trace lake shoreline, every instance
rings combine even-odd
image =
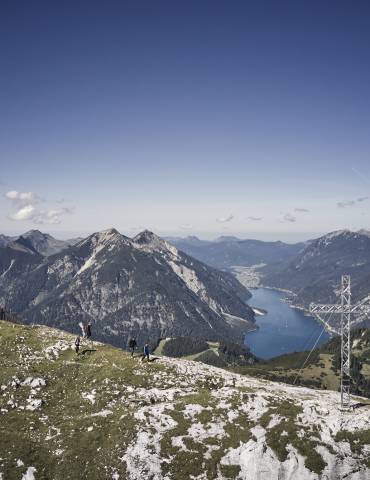
[[[306,317],[315,318],[318,322],[324,326],[326,331],[331,335],[340,335],[334,328],[329,325],[322,319],[318,317],[311,314],[307,308],[302,305],[294,304],[293,298],[297,296],[293,291],[276,287],[266,286],[262,285],[256,288],[251,288],[251,290],[256,290],[254,289],[262,288],[291,295],[292,299],[282,299],[281,301],[286,303],[293,309],[298,310],[303,312]]]
[[[262,308],[258,307],[258,308],[251,305],[249,305],[250,307],[253,311],[256,316],[262,316],[267,314],[268,312],[268,311]]]
[[[253,298],[253,291],[263,288],[264,289],[273,291],[283,293],[290,297],[290,298],[281,299],[281,301],[288,304],[291,308],[302,312],[306,317],[313,318],[320,324],[324,326],[327,333],[331,336],[339,334],[334,328],[329,325],[322,319],[311,314],[307,308],[302,305],[294,303],[294,298],[297,297],[296,293],[291,290],[262,284],[263,278],[258,270],[258,269],[265,264],[259,264],[248,267],[234,266],[230,269],[232,274],[250,291]],[[254,312],[256,317],[260,317],[260,313]],[[256,307],[258,311],[263,309]],[[255,307],[249,305],[253,309]]]
[[[287,293],[271,288],[260,287],[251,289],[252,297],[250,300],[252,310],[262,312],[256,315],[256,325],[258,329],[252,332],[247,332],[244,338],[244,342],[257,357],[268,359],[283,354],[309,350],[314,344],[317,339],[320,338],[319,345],[330,339],[330,335],[326,328],[322,330],[323,322],[311,315],[307,314],[305,310],[292,305],[283,295]]]

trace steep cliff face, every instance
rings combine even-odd
[[[253,328],[254,314],[245,302],[251,295],[232,275],[220,272],[193,259],[150,232],[143,232],[133,239],[124,236],[113,229],[96,233],[59,253],[46,258],[24,245],[22,255],[11,245],[0,251],[1,264],[0,279],[0,296],[7,309],[20,313],[26,322],[43,323],[74,331],[80,321],[91,321],[97,338],[121,345],[127,341],[128,336],[135,335],[141,340],[149,338],[154,339],[164,336],[193,335],[214,339],[224,337],[241,341],[243,333]]]
[[[97,342],[82,345],[79,356],[74,351],[74,336],[45,326],[29,327],[0,321],[0,386],[0,478],[68,479],[157,480],[317,480],[368,480],[370,476],[370,406],[365,399],[354,397],[355,410],[343,412],[339,410],[339,393],[295,387],[235,374],[196,362],[159,357],[156,361],[142,363],[139,357]]]

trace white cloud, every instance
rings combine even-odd
[[[232,214],[226,217],[220,217],[215,220],[220,223],[224,223],[231,222],[234,218],[234,216]]]
[[[21,192],[14,190],[6,192],[5,196],[12,204],[16,211],[7,218],[16,221],[30,221],[35,224],[57,224],[61,223],[61,217],[64,215],[73,213],[73,208],[64,207],[62,208],[39,209],[34,206],[43,201],[40,196],[33,192]]]
[[[23,207],[22,207],[14,214],[9,217],[10,219],[18,221],[28,220],[32,219],[35,214],[35,207],[32,205],[27,205]]]
[[[15,190],[12,190],[5,193],[5,197],[12,202],[15,206],[19,207],[24,206],[33,205],[37,204],[41,202],[41,198],[36,194],[33,192],[19,192]]]
[[[305,213],[309,212],[309,210],[305,208],[295,208],[294,211],[300,213]]]
[[[254,221],[259,221],[263,220],[263,217],[259,217],[249,216],[248,219]]]
[[[10,220],[21,221],[29,220],[36,224],[40,225],[43,224],[57,224],[61,223],[61,216],[73,213],[73,209],[69,208],[64,208],[44,210],[38,210],[32,205],[27,205],[17,210],[14,214],[9,216]]]

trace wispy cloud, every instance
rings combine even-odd
[[[337,202],[337,207],[340,208],[352,207],[356,205],[357,203],[361,203],[369,199],[369,197],[365,196],[367,197],[360,197],[356,199],[345,201],[343,201]]]
[[[35,224],[41,225],[42,224],[57,224],[61,223],[61,217],[68,214],[72,214],[75,209],[70,207],[41,209],[36,206],[45,201],[37,194],[33,192],[21,192],[14,190],[12,190],[5,193],[5,197],[9,200],[16,211],[8,216],[9,219],[15,221],[30,221]]]
[[[353,206],[357,203],[356,202],[355,200],[351,200],[349,201],[341,202],[337,202],[337,207],[340,208],[344,208]]]
[[[248,219],[254,221],[259,221],[263,220],[263,217],[259,217],[249,216]]]
[[[61,217],[65,215],[74,214],[74,208],[63,207],[65,208],[50,209],[36,212],[32,219],[34,223],[39,225],[46,224],[61,224]]]
[[[23,221],[28,220],[35,224],[39,225],[48,224],[61,224],[61,217],[68,214],[72,214],[74,210],[71,208],[64,208],[54,209],[40,210],[36,209],[33,205],[27,205],[17,210],[14,214],[8,216],[8,218],[15,221]]]
[[[217,222],[222,223],[226,223],[231,222],[234,218],[234,217],[231,213],[229,216],[225,217],[220,217],[216,219]]]
[[[290,213],[286,213],[280,221],[280,222],[285,223],[292,223],[296,222],[297,219],[296,216],[295,216]]]
[[[311,210],[309,210],[305,208],[295,208],[294,211],[298,213],[306,213],[310,211]]]

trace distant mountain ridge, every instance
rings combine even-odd
[[[298,253],[304,249],[306,243],[289,244],[279,241],[272,242],[250,239],[242,240],[232,236],[222,236],[213,241],[209,241],[201,240],[196,237],[176,238],[172,238],[171,243],[179,249],[203,262],[216,268],[229,269],[234,266],[245,266],[247,267],[263,263],[270,264],[278,264],[294,258]]]
[[[270,286],[290,290],[297,295],[293,302],[307,308],[310,302],[324,302],[335,303],[339,302],[339,291],[342,274],[351,274],[353,300],[357,301],[370,294],[370,233],[362,230],[355,232],[348,230],[340,230],[325,235],[309,243],[305,249],[289,262],[272,271],[267,267],[260,272],[264,273],[263,284]],[[369,325],[369,320],[364,324]]]
[[[25,242],[30,248],[35,250],[39,253],[46,256],[52,255],[59,252],[68,247],[78,242],[80,238],[64,240],[58,240],[51,236],[50,234],[44,233],[38,230],[30,230],[23,234],[17,237],[17,236],[12,237],[0,234],[0,247],[6,246],[12,242],[16,241]]]
[[[291,261],[274,269],[262,268],[263,284],[271,287],[289,290],[294,293],[293,303],[307,309],[311,302],[326,303],[340,303],[339,295],[342,275],[347,274],[351,276],[352,298],[354,302],[358,301],[370,295],[370,237],[368,232],[361,231],[355,232],[348,230],[339,230],[328,234],[314,240],[298,255]],[[370,327],[370,318],[364,317],[362,325]],[[335,317],[329,322],[334,325],[339,323],[339,318]]]
[[[294,292],[293,304],[308,309],[310,302],[324,302],[335,303],[339,301],[338,295],[342,274],[351,274],[354,301],[359,300],[370,294],[370,233],[367,229],[357,231],[343,230],[335,231],[309,241],[292,245],[281,242],[265,242],[253,240],[218,239],[213,242],[183,238],[173,241],[176,246],[206,263],[228,270],[236,271],[232,266],[250,267],[255,265],[254,274],[258,276],[260,285]],[[370,326],[370,319],[365,319],[364,325]]]
[[[251,295],[232,275],[207,266],[183,253],[159,237],[148,231],[142,232],[132,239],[120,234],[115,228],[96,233],[53,255],[42,256],[24,236],[0,249],[0,301],[7,309],[19,313],[27,323],[40,323],[75,331],[80,321],[92,321],[96,338],[120,345],[124,344],[131,334],[143,339],[165,336],[195,335],[213,339],[224,337],[242,342],[243,333],[254,328],[254,313],[245,302]]]

